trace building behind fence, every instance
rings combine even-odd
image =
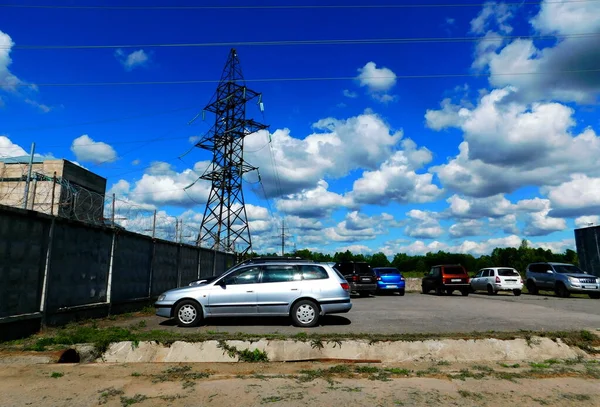
[[[41,321],[50,325],[65,322],[76,317],[77,312],[93,311],[93,316],[105,316],[129,304],[147,303],[167,289],[185,285],[197,279],[221,273],[235,263],[235,255],[158,239],[124,230],[47,215],[37,212],[0,205],[0,337],[12,335],[10,331],[25,320],[39,326]]]

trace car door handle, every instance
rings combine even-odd
[[[298,288],[292,288],[291,291],[298,291]]]
[[[254,291],[251,290],[247,291],[247,293],[254,293],[252,292]]]

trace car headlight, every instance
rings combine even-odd
[[[162,296],[161,294],[158,298],[158,301],[162,301],[166,299],[166,295],[164,293]]]
[[[572,277],[568,277],[569,282],[572,283],[577,284],[579,283],[579,279]]]

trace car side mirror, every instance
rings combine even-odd
[[[551,274],[553,273],[553,270],[546,270],[546,273]]]
[[[428,277],[428,273],[426,271],[423,275],[426,277],[427,275]]]

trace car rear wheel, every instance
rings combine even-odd
[[[405,290],[403,289],[404,290],[400,290],[399,293],[400,296],[404,296],[405,294]]]
[[[450,289],[447,289],[446,292],[447,295],[452,295],[454,290]]]
[[[464,296],[468,296],[470,291],[470,289],[464,289],[462,290],[461,291],[461,295]]]
[[[199,325],[202,319],[202,311],[201,307],[197,302],[190,300],[184,300],[178,304],[175,310],[175,318],[177,322],[179,327],[194,327]]]
[[[522,291],[518,289],[514,289],[516,290],[513,290],[513,294],[516,296],[520,296],[522,292]]]
[[[313,327],[317,325],[319,320],[319,309],[315,302],[308,300],[301,300],[296,303],[292,308],[291,317],[295,325],[299,327]]]
[[[368,291],[360,291],[358,292],[361,297],[368,297],[370,294],[370,292]]]
[[[426,294],[429,293],[430,290],[425,288],[426,287],[422,285],[422,294]]]
[[[487,287],[487,291],[488,295],[493,295],[497,294],[497,290],[496,292],[492,286],[488,284]]]
[[[440,296],[444,294],[444,290],[440,287],[436,287],[435,291],[436,293],[436,295]]]
[[[591,293],[590,292],[589,297],[592,299],[600,299],[600,293]]]
[[[529,280],[526,285],[527,287],[528,292],[533,295],[537,295],[538,293],[538,289],[536,285],[533,281]]]

